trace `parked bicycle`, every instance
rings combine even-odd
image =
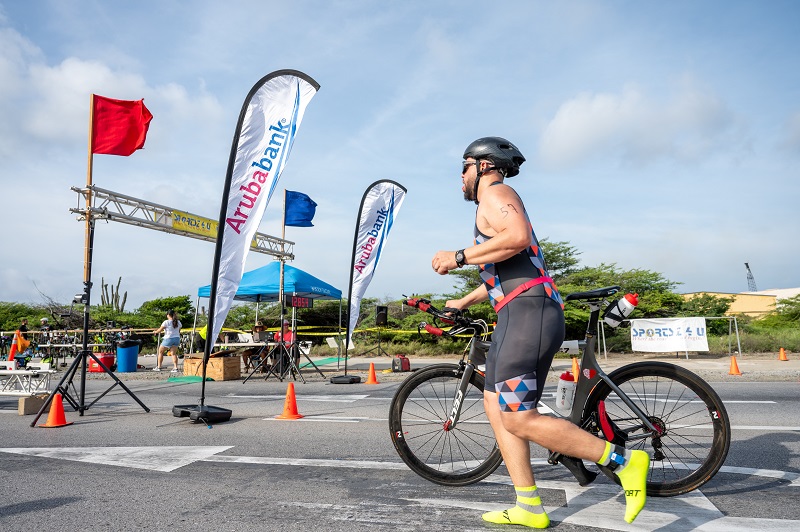
[[[651,496],[674,496],[694,490],[709,481],[724,463],[730,444],[730,425],[725,406],[711,386],[694,373],[673,364],[651,361],[628,364],[607,374],[600,368],[596,356],[598,324],[602,309],[612,307],[607,300],[620,289],[614,286],[568,295],[566,301],[582,301],[590,307],[590,314],[572,407],[566,418],[590,433],[627,448],[645,450],[652,457],[646,493]],[[392,441],[400,457],[413,471],[429,481],[448,486],[461,486],[478,482],[493,473],[503,461],[483,407],[484,367],[488,346],[488,328],[485,322],[468,318],[456,309],[436,309],[427,299],[411,298],[406,303],[431,315],[434,323],[421,322],[420,327],[433,335],[451,337],[471,332],[472,338],[458,364],[437,364],[415,372],[400,385],[391,402],[389,420]],[[582,460],[551,452],[547,462],[566,465],[582,486],[594,481],[598,473],[587,469]],[[603,473],[619,484],[615,474],[606,467],[598,466]]]

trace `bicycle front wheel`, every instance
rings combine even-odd
[[[622,367],[609,374],[610,379],[643,411],[658,432],[653,434],[645,428],[641,421],[622,400],[606,383],[601,381],[588,397],[584,416],[593,416],[596,422],[594,428],[599,436],[630,449],[644,449],[651,456],[651,467],[647,481],[647,494],[653,496],[673,496],[691,491],[701,486],[713,477],[724,463],[730,444],[730,427],[728,415],[722,401],[710,385],[689,370],[670,364],[657,362],[641,362]],[[617,476],[603,468],[604,472],[618,482]]]
[[[448,486],[463,486],[477,482],[494,472],[503,461],[483,406],[484,376],[473,371],[466,393],[461,400],[461,411],[459,420],[455,427],[448,429],[447,420],[453,410],[463,371],[458,366],[449,364],[433,366],[416,372],[399,387],[391,403],[389,421],[393,444],[401,458],[415,473],[432,482]]]

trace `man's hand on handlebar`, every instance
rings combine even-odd
[[[464,311],[469,306],[464,303],[463,299],[458,299],[454,300],[450,300],[446,301],[444,311],[447,312],[451,312],[454,310],[460,311]]]
[[[438,320],[448,324],[458,324],[462,326],[468,325],[470,320],[464,316],[462,310],[456,306],[450,306],[458,301],[448,301],[446,306],[441,309],[434,307],[428,299],[411,297],[406,299],[406,304],[410,306],[418,309],[431,315]]]

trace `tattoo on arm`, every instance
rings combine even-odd
[[[514,211],[514,213],[518,213],[518,211],[515,207],[515,206],[511,204],[506,204],[508,205],[500,208],[501,212],[503,213],[504,217],[507,217],[510,212],[509,211],[506,207],[507,207]]]

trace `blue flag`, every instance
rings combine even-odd
[[[285,221],[285,226],[306,227],[311,227],[317,204],[307,195],[302,193],[286,190]]]

